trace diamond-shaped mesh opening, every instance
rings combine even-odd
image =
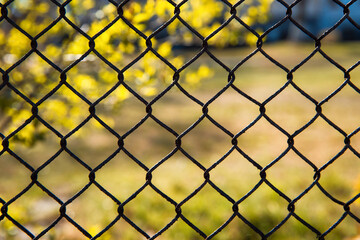
[[[210,116],[222,125],[227,126],[228,130],[234,133],[239,132],[247,126],[258,117],[259,113],[259,107],[255,104],[242,96],[237,92],[231,88],[218,97],[215,101],[209,105],[209,112]]]
[[[122,86],[119,86],[107,97],[97,105],[96,109],[96,113],[103,119],[109,121],[109,123],[112,123],[112,128],[116,130],[118,133],[123,135],[129,131],[141,121],[146,115],[146,105],[145,105],[135,97],[131,95],[131,93]]]
[[[147,239],[146,237],[135,229],[127,222],[122,218],[114,224],[114,226],[107,231],[106,231],[104,235],[104,239],[106,239],[106,237],[113,237],[119,239],[139,240],[143,240]]]
[[[314,122],[298,135],[295,138],[295,144],[296,149],[311,161],[317,166],[320,167],[334,157],[344,146],[344,136],[332,127],[326,122],[322,119],[318,119]],[[312,137],[309,137],[310,132],[312,133]]]
[[[78,32],[70,25],[66,21],[62,19],[53,26],[39,38],[38,43],[38,49],[42,50],[44,55],[51,61],[61,68],[64,68],[81,57],[89,48],[89,40],[84,36]]]
[[[0,165],[2,166],[0,169],[0,180],[2,184],[0,186],[0,198],[6,201],[14,197],[24,189],[28,186],[31,173],[32,172],[22,164],[14,157],[7,153],[5,153],[0,156]]]
[[[257,37],[253,33],[249,31],[242,25],[237,21],[233,20],[225,26],[221,25],[224,24],[221,22],[213,24],[211,28],[212,28],[213,31],[220,30],[218,33],[211,37],[208,41],[209,46],[212,47],[235,46],[240,45],[244,45],[246,41],[246,39],[252,39],[254,43],[255,42],[257,41]]]
[[[263,38],[263,42],[267,43],[265,44],[264,44],[262,48],[268,53],[270,53],[267,51],[274,49],[273,45],[274,47],[278,46],[277,40],[280,39],[284,39],[288,37],[288,29],[290,25],[291,24],[289,20],[282,22],[282,21],[285,17],[285,13],[283,16],[279,15],[273,15],[270,22],[274,24],[277,24],[278,27],[274,29],[266,28],[263,30],[265,34],[265,38]],[[272,51],[275,55],[276,56],[276,60],[281,62],[283,65],[288,66],[289,62],[287,62],[281,61],[284,56],[276,53],[278,51]],[[281,11],[282,6],[282,5],[278,3],[281,6],[272,8],[273,10],[271,11],[276,11],[277,9]],[[272,5],[276,5],[276,1],[274,1]],[[271,25],[266,25],[267,28]],[[290,50],[293,47],[289,46]],[[302,52],[301,50],[301,54],[306,54]],[[288,52],[284,53],[288,55]],[[269,55],[274,57],[272,54]],[[298,43],[296,44],[300,44],[302,43]],[[294,58],[297,56],[293,56]],[[291,60],[290,57],[289,60]]]
[[[312,1],[308,0],[304,0],[296,4],[292,9],[294,13],[293,17],[295,21],[303,26],[307,31],[316,36],[319,36],[336,24],[339,19],[344,15],[342,7],[336,4],[335,1],[327,1],[327,9],[322,8],[320,11],[327,11],[326,12],[322,19],[323,23],[320,32],[311,22],[312,19],[316,19],[318,13],[320,12],[316,8],[316,3]]]
[[[145,181],[146,171],[142,168],[132,159],[124,153],[122,151],[117,155],[109,162],[103,167],[96,172],[96,181],[102,186],[110,192],[117,198],[121,201],[124,201],[144,185]]]
[[[87,169],[85,168],[67,153],[63,152],[58,156],[50,163],[38,173],[38,181],[41,183],[52,192],[59,198],[64,201],[69,199],[79,191],[88,183],[89,179],[88,177],[89,173]]]
[[[215,56],[218,59],[225,65],[230,68],[232,68],[236,66],[239,62],[244,60],[244,59],[250,55],[255,51],[256,51],[256,47],[252,46],[248,47],[219,48],[215,48],[211,49],[211,54]],[[221,78],[224,78],[224,80],[228,80],[226,75],[221,75]],[[238,81],[237,77],[235,81]],[[215,71],[216,75],[217,71]],[[219,34],[221,33],[220,31]]]
[[[202,231],[209,236],[213,232],[228,220],[231,216],[233,212],[231,208],[232,206],[231,202],[230,202],[216,191],[208,184],[207,184],[192,198],[188,201],[181,207],[182,213],[187,219],[198,227]],[[216,209],[213,207],[216,206]]]
[[[305,42],[309,42],[313,41],[315,36],[314,37],[310,30],[309,32],[307,29],[299,27],[298,24],[293,23],[294,19],[293,21],[289,22],[288,33],[288,38],[293,41]]]
[[[47,94],[58,84],[60,77],[60,73],[37,55],[36,54],[32,54],[13,71],[9,75],[11,83],[25,95],[29,98],[34,102],[41,99]],[[28,72],[30,68],[32,71]]]
[[[279,94],[279,95],[266,105],[266,112],[270,118],[278,124],[289,133],[292,133],[301,128],[313,118],[315,113],[313,103],[308,100],[302,95],[298,92],[290,85]]]
[[[8,10],[9,10],[8,17],[13,21],[25,31],[32,36],[35,36],[41,32],[45,28],[53,22],[57,18],[58,14],[58,8],[53,2],[44,0],[30,0],[20,3],[14,0],[14,3],[10,4]],[[31,11],[32,9],[36,9],[36,11]],[[32,24],[36,22],[38,24]]]
[[[339,45],[336,41],[332,41],[328,41],[323,43],[321,47],[325,54],[329,56],[346,69],[350,68],[353,65],[359,61],[360,57],[360,53],[357,47],[356,42],[352,41],[343,41],[343,44]],[[337,37],[340,38],[339,33],[333,32],[332,33],[328,35],[325,39],[332,37],[335,38]],[[332,36],[335,35],[337,36]]]
[[[176,215],[174,208],[172,204],[168,202],[152,189],[148,186],[138,195],[124,206],[124,214],[133,222],[138,226],[146,233],[151,236],[155,234],[168,224],[169,224]]]
[[[106,64],[102,61],[94,54],[90,54],[67,73],[67,80],[69,84],[89,100],[93,102],[101,97],[114,86],[118,81],[117,73]],[[120,96],[118,101],[122,100]]]
[[[315,54],[315,55],[297,70],[294,74],[294,80],[295,84],[317,101],[321,101],[329,95],[339,87],[344,81],[344,73],[318,53]],[[316,71],[313,70],[316,69]]]
[[[175,136],[157,123],[151,119],[147,119],[140,127],[136,128],[136,130],[132,132],[124,139],[125,147],[128,151],[142,162],[147,166],[150,166],[159,161],[173,150],[175,146]]]
[[[236,8],[237,12],[236,15],[249,26],[250,26],[254,29],[261,28],[265,27],[262,25],[268,25],[269,21],[273,20],[273,10],[269,12],[270,8],[275,9],[277,7],[279,12],[286,12],[286,9],[284,9],[284,6],[276,4],[278,1],[270,1],[266,2],[256,1],[252,2],[246,1],[230,1]],[[229,9],[229,13],[231,13],[230,11]]]
[[[208,1],[208,7],[210,11],[212,11],[213,18],[209,18],[208,12],[202,10],[200,6],[205,2],[202,0],[197,0],[195,1],[191,1],[187,2],[181,7],[181,11],[180,15],[183,20],[190,25],[193,29],[199,33],[204,37],[208,36],[214,30],[222,23],[221,19],[222,11],[227,9],[226,5],[222,2],[213,0]]]
[[[114,23],[110,24],[108,29],[100,35],[95,38],[95,44],[97,53],[98,52],[114,65],[121,69],[131,62],[141,53],[146,50],[145,41],[141,36],[122,20],[120,19]]]
[[[313,180],[314,173],[314,169],[307,163],[292,151],[290,151],[270,168],[266,171],[267,175],[267,179],[277,188],[284,193],[290,198],[293,199],[298,196],[306,189],[312,184]],[[288,179],[285,185],[283,179]]]
[[[252,224],[265,234],[269,232],[276,226],[281,223],[284,218],[289,214],[286,208],[288,204],[288,202],[277,194],[277,193],[263,183],[258,189],[242,202],[239,205],[239,213],[241,214]],[[264,206],[260,208],[259,206]]]
[[[84,102],[79,97],[66,87],[62,86],[61,88],[39,106],[39,115],[46,121],[51,124],[54,129],[64,134],[69,132],[76,127],[83,121],[84,121],[89,114],[89,106]]]
[[[112,158],[112,154],[118,149],[118,144],[117,146],[118,139],[107,130],[94,119],[91,120],[81,127],[81,129],[72,135],[67,139],[67,148],[71,151],[83,161],[88,165],[94,168],[101,163],[106,160]]]
[[[117,205],[110,197],[106,195],[95,186],[92,185],[84,191],[81,195],[76,197],[76,199],[67,205],[66,208],[67,214],[79,224],[87,231],[93,236],[95,236],[115,219],[117,215],[116,208],[117,210]]]
[[[249,226],[236,216],[222,231],[216,234],[212,239],[220,240],[223,239],[249,239],[260,240],[261,236],[257,233]]]
[[[169,34],[169,38],[173,43],[176,49],[174,50],[179,50],[178,52],[176,51],[174,53],[178,54],[184,57],[184,46],[187,47],[193,48],[194,47],[199,50],[201,49],[200,47],[202,44],[202,39],[200,38],[188,28],[177,18],[169,25],[167,26],[165,31]],[[189,51],[189,55],[195,56],[193,51]],[[184,59],[190,60],[190,56],[188,56]]]
[[[227,85],[228,81],[228,71],[226,71],[222,65],[216,64],[212,58],[208,54],[204,53],[192,64],[180,73],[180,77],[179,82],[184,89],[190,94],[202,102],[205,103],[215,96],[219,91]],[[211,68],[208,66],[211,65]]]
[[[59,149],[58,143],[59,139],[55,134],[51,132],[37,120],[35,119],[18,132],[14,136],[11,140],[11,146],[13,151],[22,159],[32,166],[32,167],[37,168],[43,164],[55,154]],[[45,141],[49,144],[45,148],[39,141]]]
[[[287,47],[283,48],[281,43],[275,42],[270,42],[271,36],[276,34],[272,30],[266,38],[269,39],[269,43],[265,43],[262,48],[266,53],[282,65],[290,69],[293,68],[299,64],[305,59],[314,51],[314,47],[312,43],[305,42],[293,43],[289,43]],[[283,26],[286,28],[286,25]],[[276,37],[278,36],[274,36],[274,38]],[[278,28],[275,29],[278,30]]]
[[[350,86],[346,85],[343,89],[330,100],[325,104],[323,105],[323,109],[324,115],[328,118],[347,133],[350,133],[360,126],[360,114],[358,110],[359,108],[356,103],[360,101],[360,93],[353,90]]]
[[[193,229],[182,220],[180,219],[172,225],[171,228],[170,228],[158,237],[158,239],[166,240],[167,239],[188,239],[199,240],[204,238],[200,235]]]
[[[124,18],[132,24],[136,28],[143,32],[151,32],[157,29],[162,25],[168,20],[169,20],[173,11],[173,7],[171,3],[165,0],[159,0],[158,5],[154,4],[156,2],[150,1],[144,4],[138,1],[130,2],[126,3],[123,8],[124,14],[123,13]]]
[[[81,30],[85,32],[91,36],[95,34],[107,26],[116,16],[116,6],[112,4],[105,0],[99,0],[95,1],[91,0],[81,1],[77,0],[73,0],[66,5],[67,17],[68,19],[78,26]]]
[[[180,202],[188,196],[204,182],[203,173],[201,169],[179,153],[177,153],[170,159],[160,165],[153,173],[153,184],[166,194],[172,197],[175,201]]]
[[[74,226],[64,218],[62,218],[58,223],[45,234],[42,238],[47,239],[80,239],[84,238],[84,234],[81,232]]]
[[[327,230],[334,224],[338,221],[344,212],[344,210],[342,206],[336,203],[331,200],[320,191],[318,187],[314,186],[314,188],[312,189],[298,201],[295,205],[295,213],[305,221],[321,233],[323,233]],[[306,210],[310,206],[312,210],[311,213]],[[316,201],[313,200],[316,199]]]
[[[8,206],[7,214],[20,224],[27,228],[31,232],[37,235],[50,225],[53,221],[57,219],[59,215],[59,209],[60,205],[53,199],[51,198],[40,189],[34,185],[23,195],[15,201]]]
[[[173,88],[168,92],[152,106],[153,110],[152,113],[160,120],[177,132],[180,133],[184,131],[195,122],[202,114],[202,107],[188,98],[181,92],[177,88]]]
[[[322,172],[322,176],[319,182],[323,188],[327,191],[334,197],[344,202],[349,201],[353,196],[355,191],[354,187],[357,183],[357,179],[353,177],[358,175],[357,170],[360,164],[356,156],[351,152],[347,150],[344,154],[337,159]],[[339,169],[341,169],[341,174],[339,174]]]
[[[164,91],[169,84],[173,81],[173,77],[174,71],[165,63],[160,59],[153,53],[148,53],[134,64],[131,69],[127,70],[124,74],[124,82],[128,85],[134,90],[143,98],[147,101],[153,100],[156,95]]]
[[[281,69],[275,65],[260,53],[258,53],[252,57],[240,66],[239,68],[235,73],[235,80],[234,85],[239,89],[244,92],[258,101],[264,101],[276,92],[280,88],[286,83],[286,73]]]
[[[300,240],[303,239],[316,239],[317,235],[317,234],[312,231],[312,230],[308,228],[298,220],[294,217],[290,217],[281,228],[274,233],[268,238],[272,240],[289,239],[290,234],[292,237],[293,235],[292,239]]]
[[[270,163],[274,160],[284,152],[288,146],[286,142],[287,140],[286,136],[269,123],[269,122],[262,118],[252,126],[249,130],[242,134],[238,138],[238,145],[240,149],[248,155],[259,164],[264,167]]]
[[[238,199],[245,195],[247,193],[258,183],[260,179],[259,174],[259,170],[255,167],[246,159],[235,150],[226,159],[210,171],[211,179],[217,186],[233,198]]]
[[[182,138],[182,147],[185,151],[202,164],[206,167],[208,167],[215,162],[220,159],[223,155],[229,151],[232,146],[231,143],[231,137],[229,136],[215,125],[208,120],[204,119],[194,128],[184,136]],[[195,148],[192,146],[198,146]]]

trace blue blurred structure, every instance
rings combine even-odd
[[[302,1],[292,8],[292,18],[306,28],[310,32],[317,37],[333,26],[338,21],[344,16],[344,9],[332,0],[305,0]],[[269,41],[276,41],[286,39],[297,41],[306,41],[312,39],[304,33],[292,23],[288,20],[274,31],[270,33],[267,39]],[[346,19],[335,31],[330,34],[327,38],[333,40],[360,40],[360,33],[359,29]],[[284,9],[285,7],[276,1],[274,1],[271,11],[271,19],[269,23],[269,26],[274,24],[282,19],[286,16]],[[360,26],[360,1],[355,1],[349,8],[350,11],[349,16]],[[345,5],[347,1],[342,0]]]

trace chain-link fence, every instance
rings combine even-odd
[[[358,118],[359,102],[355,103],[355,110],[347,114],[357,125],[349,131],[342,123],[332,121],[323,109],[345,90],[359,96],[359,79],[352,77],[360,63],[358,59],[347,68],[328,54],[323,46],[334,32],[345,23],[350,24],[356,31],[360,31],[360,19],[354,19],[352,10],[359,2],[355,0],[347,2],[337,0],[327,1],[313,1],[324,5],[330,4],[341,13],[341,18],[332,20],[333,25],[317,35],[302,25],[303,21],[294,12],[309,2],[299,0],[292,2],[276,0],[277,8],[282,10],[282,17],[271,26],[261,25],[264,30],[260,33],[256,26],[243,18],[240,12],[251,9],[251,4],[261,8],[262,1],[250,3],[246,1],[233,2],[224,0],[214,2],[223,6],[221,17],[215,17],[222,22],[206,36],[188,21],[183,10],[191,0],[177,1],[164,1],[172,10],[169,19],[159,23],[156,13],[146,19],[150,19],[153,24],[145,31],[141,24],[134,24],[135,19],[126,12],[136,12],[135,1],[116,1],[110,0],[106,3],[115,9],[115,17],[100,27],[95,34],[88,34],[84,26],[79,27],[69,15],[76,16],[76,9],[68,8],[73,1],[35,1],[36,5],[32,11],[39,11],[44,3],[51,5],[54,11],[38,14],[36,20],[47,14],[55,16],[49,24],[45,24],[36,34],[29,33],[27,25],[19,23],[17,13],[27,1],[10,0],[1,2],[2,46],[10,47],[2,51],[21,48],[24,43],[9,37],[12,29],[25,39],[27,50],[17,59],[10,61],[12,55],[0,56],[9,62],[0,67],[2,81],[0,85],[1,104],[13,110],[12,116],[6,118],[3,110],[2,122],[14,123],[14,116],[22,114],[19,109],[24,108],[30,115],[9,130],[1,129],[2,147],[0,152],[2,172],[14,173],[25,170],[30,175],[20,189],[13,187],[17,183],[2,178],[0,193],[2,231],[0,239],[55,239],[48,235],[65,221],[77,234],[63,239],[102,239],[122,222],[128,224],[120,230],[129,229],[138,233],[137,238],[160,239],[173,229],[180,221],[190,233],[191,239],[275,239],[277,232],[283,231],[283,237],[296,238],[291,231],[286,232],[290,221],[304,229],[297,232],[301,238],[302,231],[309,232],[313,238],[324,239],[342,225],[352,224],[356,230],[360,221],[356,201],[360,196],[355,190],[345,199],[337,197],[321,182],[329,167],[342,160],[344,155],[351,159],[350,168],[356,172],[360,158],[357,136],[360,129]],[[246,64],[260,55],[281,72],[281,86],[261,101],[236,83],[243,80],[236,76],[239,71],[249,71]],[[267,52],[265,39],[288,23],[312,43],[310,52],[291,68],[279,61],[280,55]],[[297,146],[296,142],[304,132],[321,120],[342,139],[343,143],[337,144],[340,149],[320,165]],[[90,149],[84,149],[85,154],[79,154],[72,150],[71,138],[92,120],[101,128],[117,140],[109,144],[116,148],[98,163],[90,164],[83,158]],[[98,173],[112,163],[121,153],[145,173],[139,187],[127,189],[128,195],[123,199],[98,179]],[[70,167],[77,165],[89,176],[85,184],[69,198],[60,197],[57,191],[50,189],[46,178],[39,178],[64,153],[70,158]],[[112,220],[93,232],[70,214],[69,210],[75,202],[87,193],[92,187],[100,191],[106,205],[116,205],[111,211]],[[314,108],[310,118],[294,131],[288,131],[268,111],[268,107],[290,88]],[[61,90],[65,89],[82,104],[77,112],[87,109],[81,120],[65,134],[42,114],[41,108]],[[343,75],[329,94],[320,100],[312,94],[312,90],[304,90],[296,76],[316,55],[329,64],[330,68]],[[180,175],[197,174],[202,179],[186,196],[177,200],[155,181],[158,169],[165,165],[180,153],[186,164],[196,169],[189,173],[186,168],[175,169]],[[126,74],[140,61],[151,53],[154,57],[153,62],[161,62],[167,69],[167,77],[172,80],[165,83],[163,90],[150,97],[145,97],[137,87],[131,84]],[[120,133],[99,114],[103,109],[102,103],[110,99],[112,94],[121,89],[134,99],[133,103],[140,106],[142,118],[127,129]],[[181,78],[203,56],[209,56],[211,66],[217,66],[223,73],[220,87],[204,101],[191,92]],[[110,28],[121,21],[139,40],[143,47],[137,56],[129,54],[127,63],[120,67],[116,65],[111,53],[100,52],[101,38],[107,31],[122,31]],[[220,123],[209,110],[219,99],[231,91],[257,110],[256,116],[237,131],[232,130],[226,123]],[[206,190],[215,192],[213,196],[221,198],[229,214],[222,218],[222,223],[209,232],[204,230],[199,221],[184,210],[194,198]],[[260,163],[242,144],[242,137],[248,133],[262,136],[263,130],[251,132],[262,121],[281,135],[285,148],[267,163]],[[202,111],[197,118],[180,132],[158,116],[179,116],[172,112],[160,112],[153,110],[175,89],[185,99]],[[215,145],[221,145],[220,141],[226,141],[230,147],[207,166],[191,151],[199,147],[197,142],[186,145],[187,137],[196,131],[205,121],[217,129],[224,138],[215,139]],[[58,150],[41,163],[35,164],[14,145],[28,144],[21,132],[34,136],[36,132],[25,129],[35,122],[43,127],[54,136]],[[209,44],[216,36],[221,34],[231,24],[241,27],[244,34],[251,37],[255,44],[252,50],[236,61],[232,68],[221,56],[224,50],[236,55],[236,48],[218,50]],[[70,63],[63,67],[57,59],[48,57],[48,50],[38,44],[62,22],[83,38],[88,46],[82,54],[65,54],[58,39],[52,39],[56,55],[67,58]],[[42,87],[35,88],[35,94],[42,91],[43,95],[36,98],[26,93],[29,82],[18,84],[15,72],[23,67],[35,54],[49,68],[56,72],[57,82],[46,87],[47,79],[36,83]],[[101,71],[102,66],[111,69],[115,77],[110,77],[111,87],[103,89],[98,85],[100,95],[91,97],[74,86],[77,82],[70,82],[69,74],[82,63],[91,64],[82,71]],[[144,156],[136,158],[137,152],[146,142],[141,135],[135,135],[138,129],[151,121],[165,135],[169,135],[171,150],[152,164]],[[305,197],[316,191],[328,200],[328,206],[340,207],[340,215],[330,212],[336,219],[328,226],[319,228],[310,218],[304,218],[297,208]],[[297,164],[284,170],[300,176],[300,182],[304,183],[300,192],[292,196],[280,189],[290,181],[284,176],[279,187],[268,174],[290,154],[313,172],[309,179],[303,179],[301,173],[296,172]],[[176,20],[191,36],[191,50],[185,51],[184,43],[174,42],[172,48],[179,47],[181,51],[195,53],[179,66],[166,57],[167,53],[154,46],[155,41],[167,42],[174,36],[167,30]],[[170,217],[160,229],[149,230],[154,222],[144,215],[141,225],[127,209],[149,188],[164,201],[155,210],[153,205],[142,202],[134,208],[145,208],[144,212],[168,211]],[[29,197],[28,193],[38,188],[54,203],[57,215],[50,223],[46,222],[39,231],[23,220],[34,215],[46,215],[46,207],[33,209],[30,213],[23,210]],[[258,203],[253,211],[257,219],[248,216],[245,202],[253,197],[263,198],[255,194],[266,185],[279,202],[285,202],[281,207],[283,215],[267,229],[261,226],[271,221],[258,214],[265,209],[271,209],[270,202]],[[234,190],[242,184],[248,185],[248,190],[239,197],[220,183],[213,180],[214,172],[224,164],[229,175],[239,175],[256,170],[257,180],[254,184],[245,178],[241,183],[233,179]],[[249,163],[245,169],[236,169],[237,165],[225,165],[226,160],[236,152],[236,161]],[[42,70],[30,64],[29,72],[20,72],[24,80],[28,75],[41,76]],[[86,201],[99,196],[90,196],[83,199],[82,207],[91,213],[100,206],[87,206]],[[259,74],[266,80],[267,72],[255,61],[257,69],[254,75]],[[311,215],[317,199],[312,198],[305,210]],[[246,231],[231,235],[238,228],[234,223],[246,226]],[[156,5],[156,1],[138,1],[136,7],[141,8],[152,2]],[[6,196],[6,187],[18,189],[16,193]],[[89,15],[102,16],[106,11],[88,11]],[[342,182],[341,177],[347,174],[338,170],[335,181]],[[89,56],[95,57],[100,69],[92,65]],[[42,135],[35,140],[46,146],[47,142]],[[210,209],[219,213],[223,208],[215,204]],[[8,162],[17,162],[16,168],[7,169]],[[341,236],[354,237],[356,232],[345,232]],[[212,203],[211,197],[206,197],[202,204]],[[314,138],[319,132],[312,130],[309,138]],[[178,236],[183,239],[182,228],[177,228]],[[52,111],[60,111],[62,104],[55,106]],[[120,239],[131,239],[125,234],[119,234]],[[278,142],[277,138],[268,140],[270,148],[273,141]],[[116,175],[107,181],[117,182]],[[129,108],[119,106],[129,112],[132,108],[131,103]],[[161,182],[170,181],[171,174]],[[100,144],[103,139],[97,139],[95,145]],[[325,151],[333,153],[330,145]],[[87,22],[86,8],[83,21]],[[326,137],[322,135],[319,141],[325,141]],[[355,181],[356,175],[347,176]],[[89,0],[78,4],[85,6]],[[225,237],[221,234],[227,231],[229,235]],[[131,43],[123,49],[132,48]],[[28,24],[37,25],[37,20]],[[350,103],[343,102],[341,108]],[[264,152],[270,149],[264,148],[259,152]],[[132,136],[136,136],[134,141],[129,140]],[[194,52],[196,42],[200,43]],[[327,84],[328,78],[320,84]],[[316,77],[309,82],[317,82]],[[67,179],[69,186],[73,180]],[[122,43],[114,41],[115,46]],[[117,237],[109,235],[111,240]],[[353,52],[358,47],[354,44]],[[121,123],[124,119],[116,119]],[[13,41],[16,46],[11,48]],[[292,96],[286,101],[291,102]]]

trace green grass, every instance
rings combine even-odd
[[[152,183],[179,204],[204,182],[203,171],[181,153],[177,153],[153,171]],[[278,89],[286,83],[286,73],[258,53],[236,71],[235,85],[243,91],[260,102],[264,101]],[[125,201],[146,182],[146,171],[121,151],[107,164],[96,172],[96,181],[121,201]],[[207,184],[201,191],[182,206],[182,214],[209,236],[232,215],[232,204]],[[125,148],[146,165],[150,169],[175,148],[175,137],[150,119],[125,139]],[[236,201],[253,188],[260,180],[259,170],[234,150],[223,162],[210,171],[210,180]],[[65,202],[87,184],[89,172],[64,152],[39,173],[38,181]],[[124,212],[129,218],[150,235],[154,235],[176,216],[175,208],[148,186],[138,196],[124,206]],[[232,146],[230,137],[206,119],[182,138],[182,148],[206,168],[218,161]],[[59,216],[59,205],[35,186],[9,206],[8,214],[37,235]],[[67,214],[92,234],[96,234],[116,217],[117,205],[93,185],[87,191],[67,207]],[[295,138],[295,147],[319,168],[337,154],[344,146],[344,137],[320,118]],[[254,193],[239,205],[239,213],[266,234],[286,217],[288,203],[263,183]],[[266,114],[291,135],[316,115],[315,105],[290,86],[266,105]],[[266,121],[262,119],[238,138],[238,146],[264,168],[287,148],[286,136]],[[294,72],[294,83],[320,102],[344,82],[343,73],[317,53],[310,61]],[[209,114],[232,133],[236,134],[253,121],[259,114],[258,106],[245,99],[231,88],[209,105]],[[292,151],[290,152],[267,171],[267,179],[291,199],[295,198],[313,182],[313,169]],[[327,191],[340,200],[346,202],[359,192],[359,159],[348,150],[337,160],[322,172],[320,183]],[[154,115],[178,133],[182,133],[203,114],[201,107],[186,97],[178,89],[173,89],[152,106]],[[94,168],[116,150],[117,140],[105,130],[91,128],[95,121],[91,121],[81,131],[68,139],[68,147],[85,162]],[[334,203],[315,187],[296,203],[295,213],[323,233],[345,213],[342,207]],[[323,114],[349,134],[360,126],[359,94],[348,86],[323,105]],[[0,159],[0,197],[8,201],[29,184],[31,172],[6,153]],[[191,66],[195,68],[200,64],[207,63],[216,73],[195,88],[184,85],[190,93],[205,102],[227,84],[227,73],[207,56],[203,56]],[[19,143],[13,143],[14,151],[36,168],[40,166],[59,150],[58,138],[50,133],[45,140],[31,147],[23,146]],[[266,52],[290,69],[302,61],[314,48],[309,44],[278,43],[263,46]],[[128,98],[112,117],[115,121],[114,129],[122,134],[126,132],[146,115],[145,106],[134,98]],[[322,49],[330,56],[348,68],[360,58],[358,43],[324,43]],[[315,239],[316,235],[292,216],[270,239]],[[261,239],[253,230],[236,217],[215,239]],[[100,239],[144,239],[128,223],[121,219]],[[63,218],[55,228],[45,235],[43,239],[84,239],[81,233]],[[195,231],[185,224],[183,220],[179,220],[158,239],[202,239]],[[328,235],[328,239],[349,239],[359,233],[359,224],[348,216],[339,226]],[[213,50],[214,54],[230,66],[234,66],[253,49],[237,49]],[[0,224],[0,239],[25,239],[22,233],[6,218]],[[359,87],[360,71],[356,69],[351,72],[351,81]],[[351,145],[359,152],[360,138],[359,133],[351,138]],[[358,201],[351,205],[351,212],[360,217],[360,205]],[[195,52],[186,52],[186,56],[191,57]]]

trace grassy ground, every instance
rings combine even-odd
[[[153,171],[152,184],[179,203],[204,182],[203,171],[188,159],[184,154],[179,152]],[[264,101],[286,83],[286,73],[258,53],[236,71],[235,86],[260,102]],[[232,215],[232,204],[207,184],[201,191],[182,206],[183,215],[209,236]],[[210,180],[236,201],[246,194],[260,181],[259,170],[240,154],[234,150],[220,165],[210,171]],[[344,147],[344,136],[320,118],[296,137],[294,146],[320,169]],[[123,202],[145,183],[146,171],[125,154],[121,152],[96,173],[96,181]],[[149,168],[153,166],[175,148],[175,137],[150,119],[125,139],[125,148]],[[231,138],[206,119],[182,138],[182,148],[207,169],[232,148]],[[125,215],[150,235],[155,234],[176,216],[175,208],[148,186],[134,199],[125,205]],[[96,234],[116,217],[116,204],[92,184],[87,191],[67,207],[67,214],[92,234]],[[238,146],[263,168],[279,156],[287,147],[287,137],[263,118],[238,138]],[[62,153],[59,157],[39,173],[39,182],[66,202],[87,183],[89,172],[66,153]],[[239,205],[239,212],[262,232],[267,233],[288,215],[287,202],[263,183],[253,194]],[[274,99],[266,104],[266,114],[286,131],[291,134],[303,126],[316,114],[315,105],[290,85]],[[58,216],[59,205],[37,187],[32,187],[28,192],[9,206],[9,214],[37,235]],[[294,83],[320,102],[344,82],[343,73],[320,55],[317,54],[294,73]],[[341,201],[347,202],[359,192],[360,178],[360,159],[348,150],[343,155],[322,172],[320,183],[328,192]],[[311,166],[291,151],[266,171],[268,180],[291,199],[296,198],[312,183],[314,172]],[[209,105],[209,115],[234,134],[240,132],[259,115],[259,108],[231,88]],[[93,168],[117,150],[117,140],[104,129],[93,130],[90,125],[95,125],[93,120],[82,129],[68,140],[68,148]],[[202,115],[202,108],[176,89],[173,89],[153,105],[153,114],[159,119],[179,133],[183,132]],[[322,233],[332,226],[344,212],[343,207],[333,202],[316,187],[296,203],[296,213]],[[360,94],[348,86],[323,105],[323,113],[348,134],[360,126]],[[0,197],[7,202],[29,184],[31,172],[7,154],[0,157]],[[205,102],[227,84],[227,73],[207,56],[202,56],[192,67],[196,68],[201,63],[206,63],[213,69],[215,74],[195,88],[187,88],[190,93]],[[264,50],[275,59],[290,69],[300,63],[313,49],[313,45],[280,43],[264,46]],[[58,139],[50,134],[46,140],[30,148],[18,144],[14,150],[34,167],[38,167],[59,150]],[[126,132],[146,115],[145,106],[134,98],[128,98],[113,116],[116,130],[122,134]],[[321,47],[327,54],[347,69],[358,61],[360,54],[358,43],[326,43]],[[316,235],[293,217],[269,239],[315,239]],[[262,239],[254,231],[236,217],[215,239]],[[121,218],[101,239],[142,239],[143,237]],[[180,219],[158,239],[203,239]],[[45,235],[44,239],[84,239],[81,233],[64,219],[55,228]],[[328,235],[328,239],[349,239],[359,233],[359,224],[348,216],[339,226]],[[253,49],[244,49],[213,50],[213,54],[230,66],[234,66]],[[0,223],[0,239],[28,239],[7,219]],[[351,137],[351,146],[360,152],[360,134]],[[360,70],[356,69],[351,72],[351,81],[359,87]],[[351,212],[360,217],[360,205],[358,201],[351,205]],[[194,52],[187,52],[185,57],[191,57]]]

